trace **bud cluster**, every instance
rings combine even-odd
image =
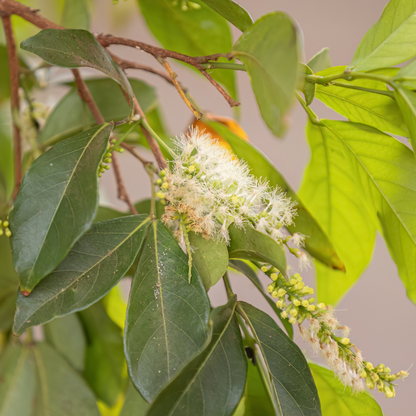
[[[175,7],[179,5],[179,3],[182,11],[194,10],[198,10],[202,7],[199,4],[188,0],[173,0],[171,4]]]
[[[112,152],[115,151],[122,153],[124,152],[124,149],[119,147],[115,145],[117,143],[117,139],[112,139],[110,143],[109,143],[107,147],[107,151],[104,156],[103,160],[98,169],[98,177],[101,177],[103,173],[110,169],[110,165],[112,161]]]
[[[3,221],[0,220],[0,235],[1,237],[4,233],[7,237],[11,237],[12,234],[9,228],[9,220]]]
[[[282,310],[281,317],[289,320],[291,324],[298,324],[301,335],[311,346],[314,352],[323,357],[337,376],[345,385],[350,387],[357,392],[364,390],[362,379],[365,379],[366,386],[371,389],[377,387],[380,392],[384,392],[387,398],[395,397],[394,380],[406,378],[408,374],[405,370],[395,374],[391,374],[391,370],[380,363],[376,368],[369,362],[363,360],[360,350],[350,340],[349,335],[350,329],[346,326],[341,325],[334,316],[332,306],[321,303],[316,304],[315,298],[306,296],[314,295],[314,290],[305,285],[302,278],[297,272],[288,279],[274,267],[263,266],[261,270],[267,274],[273,281],[267,289],[276,300],[276,306]],[[307,328],[302,325],[306,321],[310,322]]]

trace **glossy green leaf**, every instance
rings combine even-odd
[[[36,370],[33,355],[31,349],[20,345],[9,344],[5,349],[0,356],[0,414],[3,416],[31,416],[33,403],[36,399]]]
[[[413,152],[399,141],[368,126],[347,122],[322,120],[323,125],[327,128],[329,133],[342,145],[346,163],[348,163],[357,185],[357,194],[365,196],[364,201],[372,218],[385,240],[390,253],[398,268],[399,274],[404,284],[409,298],[416,303],[416,264],[414,260],[416,256],[416,218],[415,214],[416,200],[416,187],[415,183],[416,167]],[[360,234],[359,238],[365,237]]]
[[[176,241],[163,225],[158,221],[153,223],[141,254],[137,271],[131,287],[124,338],[126,358],[130,377],[136,387],[147,401],[153,401],[163,388],[171,381],[196,353],[200,351],[208,337],[208,322],[210,307],[208,298],[195,268],[192,269],[192,281],[188,284],[188,260]]]
[[[39,138],[39,142],[48,146],[88,128],[96,124],[93,116],[89,108],[79,95],[75,86],[74,86],[57,104],[47,119]],[[118,121],[124,118],[129,110],[128,104],[122,92],[117,84],[110,79],[102,78],[86,80],[86,83],[101,113],[106,121]],[[129,79],[133,90],[144,112],[152,111],[157,106],[157,96],[154,88],[142,81],[134,79]]]
[[[410,132],[410,136],[411,142],[413,149],[416,149],[416,93],[407,89],[407,88],[400,85],[396,83],[395,86],[395,90],[394,90],[397,103],[399,106],[406,122],[408,128]]]
[[[209,123],[221,136],[225,140],[229,143],[234,153],[241,159],[245,160],[249,165],[251,174],[259,178],[267,178],[271,187],[279,186],[292,200],[297,202],[297,209],[298,215],[295,219],[295,225],[287,227],[291,233],[300,232],[308,236],[305,243],[306,250],[314,257],[323,263],[328,265],[333,268],[343,270],[344,268],[342,261],[338,256],[331,242],[317,221],[308,210],[299,197],[290,186],[282,175],[273,165],[268,158],[249,142],[243,140],[224,126],[218,123]]]
[[[409,136],[408,129],[397,102],[391,97],[364,91],[346,88],[350,86],[354,86],[380,90],[389,93],[389,90],[384,83],[377,81],[364,79],[350,81],[344,80],[339,80],[336,82],[347,86],[343,87],[332,85],[317,85],[316,98],[324,103],[338,113],[349,119],[351,121],[370,125],[382,131],[402,136]],[[315,75],[326,76],[342,73],[345,70],[346,66],[332,67]],[[382,72],[386,75],[394,75],[398,70],[393,68]]]
[[[269,236],[262,233],[249,226],[242,228],[238,228],[233,224],[229,227],[230,243],[228,247],[230,259],[243,259],[268,263],[274,266],[284,274],[286,273],[287,264],[285,251],[281,245],[280,245]]]
[[[253,20],[248,12],[239,4],[232,0],[201,0],[206,4],[218,13],[243,32],[249,28],[253,24]]]
[[[379,405],[369,393],[365,392],[357,394],[347,387],[337,379],[332,371],[315,364],[309,364],[317,388],[321,404],[323,416],[383,416],[383,413]]]
[[[224,18],[219,15],[201,0],[192,0],[201,7],[197,9],[190,7],[184,11],[181,2],[174,3],[170,0],[138,0],[142,13],[150,30],[164,48],[172,50],[191,56],[198,56],[230,52],[232,48],[232,40],[230,28]],[[235,71],[224,70],[212,73],[213,78],[224,85],[234,98],[236,95]]]
[[[9,242],[9,239],[2,235],[0,238],[0,311],[0,332],[10,330],[13,323],[13,319],[16,307],[16,302],[18,287],[18,278],[13,266]]]
[[[316,88],[316,84],[308,81],[304,78],[303,78],[300,85],[300,89],[303,93],[305,98],[305,101],[308,106],[312,103],[315,96]],[[300,63],[300,72],[305,75],[313,75],[313,73],[312,69],[308,66]]]
[[[86,338],[80,320],[76,314],[72,314],[52,321],[43,326],[45,340],[71,364],[73,368],[81,372],[84,370],[86,350]]]
[[[103,304],[108,315],[113,322],[117,324],[120,329],[124,330],[126,313],[127,311],[127,303],[124,297],[123,290],[120,284],[114,287],[103,299]]]
[[[106,403],[110,406],[114,406],[117,402],[118,398],[124,387],[123,375],[124,367],[123,343],[121,330],[108,316],[102,302],[99,302],[79,313],[86,332],[88,343],[86,354],[84,377],[98,398]]]
[[[107,124],[103,124],[59,143],[37,159],[31,166],[26,173],[10,214],[11,240],[14,264],[19,276],[21,289],[29,292],[63,260],[73,245],[91,225],[98,206],[98,182],[97,171],[107,146],[109,136],[114,126]]]
[[[356,282],[371,260],[375,242],[376,229],[365,207],[351,169],[345,158],[342,145],[326,126],[317,126],[309,123],[307,129],[307,136],[312,154],[310,163],[305,172],[303,182],[299,193],[313,214],[318,220],[335,246],[336,250],[345,262],[346,274],[336,271],[316,262],[317,290],[319,301],[335,305],[352,285]]]
[[[190,232],[188,235],[193,252],[192,253],[192,258],[193,264],[197,270],[206,291],[207,291],[213,286],[222,278],[226,271],[228,266],[228,255],[227,244],[224,242],[219,242],[212,240],[207,240],[200,234]]]
[[[52,65],[70,68],[86,67],[93,68],[103,73],[118,83],[131,98],[131,115],[133,112],[133,100],[134,94],[126,75],[111,58],[107,51],[100,44],[91,33],[86,30],[76,29],[46,29],[41,31],[36,35],[24,40],[20,45],[22,49],[33,53],[39,56],[44,60]]]
[[[330,57],[329,52],[329,48],[325,47],[312,57],[307,64],[307,66],[311,68],[314,73],[325,70],[326,69],[331,67],[332,66]]]
[[[275,416],[276,414],[274,410],[273,403],[269,395],[267,387],[265,386],[257,366],[250,361],[248,363],[247,382],[246,391],[245,408],[246,408],[244,416]]]
[[[400,81],[403,85],[410,87],[412,89],[416,89],[416,60],[412,60],[411,62],[399,70],[396,75],[395,78],[396,81]]]
[[[250,328],[254,338],[259,347],[270,377],[270,385],[273,396],[277,414],[284,416],[321,416],[321,411],[318,393],[306,360],[299,347],[288,338],[271,317],[246,302],[238,302],[237,310]]]
[[[29,327],[48,322],[56,317],[63,316],[86,308],[100,299],[114,287],[130,268],[142,245],[148,228],[150,220],[145,215],[133,215],[95,224],[76,244],[62,263],[36,287],[29,297],[25,298],[20,292],[18,296],[17,311],[15,317],[14,332],[19,335]]]
[[[416,2],[412,0],[391,0],[384,9],[380,19],[371,27],[362,40],[356,51],[351,65],[353,66],[355,71],[364,71],[391,66],[404,62],[416,55]]]
[[[254,23],[239,39],[233,49],[234,55],[244,63],[252,84],[253,89],[263,118],[270,129],[276,136],[281,137],[285,134],[287,127],[286,115],[292,104],[296,85],[298,80],[298,61],[301,54],[301,44],[296,25],[289,16],[281,12],[274,12],[263,16]]]
[[[281,317],[281,311],[276,305],[274,301],[270,297],[268,293],[264,291],[263,287],[259,279],[253,269],[245,262],[238,260],[230,260],[229,266],[233,269],[245,275],[253,283],[263,296],[267,302],[276,314],[282,323],[290,338],[293,339],[293,327],[287,319]]]
[[[226,305],[214,309],[211,316],[213,323],[213,329],[211,341],[206,348],[183,369],[180,373],[159,395],[151,406],[147,414],[149,416],[158,416],[163,415],[170,416],[193,415],[216,416],[220,415],[227,416],[232,415],[238,404],[245,388],[247,363],[243,348],[241,334],[234,311],[237,298],[233,297]]]
[[[95,396],[81,376],[67,363],[65,359],[46,343],[38,343],[33,348],[38,373],[36,403],[34,414],[36,416],[56,415],[63,416],[100,416],[96,403]]]
[[[149,405],[138,392],[131,383],[130,383],[127,391],[125,401],[119,416],[145,416],[149,408]]]
[[[82,29],[89,30],[90,26],[90,16],[88,4],[87,0],[65,0],[61,19],[61,26],[70,29]]]

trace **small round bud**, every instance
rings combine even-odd
[[[298,315],[298,310],[296,309],[291,309],[289,313],[290,313],[290,315],[294,317]]]
[[[267,266],[262,266],[261,269],[262,272],[267,272],[268,270]]]
[[[3,222],[4,229],[5,227],[6,229],[9,225],[9,222],[7,220]]]
[[[365,367],[369,370],[373,370],[374,368],[373,364],[371,362],[367,362],[365,365]]]
[[[315,305],[310,305],[307,307],[307,311],[311,312],[315,311],[316,308]]]
[[[1,237],[4,233],[3,229],[1,227],[0,229],[0,235]]]
[[[367,377],[367,373],[364,369],[362,370],[361,370],[359,374],[361,378],[365,378]]]
[[[285,311],[284,310],[281,314],[281,317],[285,319],[286,318],[288,317],[288,313]]]
[[[375,384],[373,380],[369,377],[366,377],[365,381],[366,385],[367,388],[369,389],[373,389],[375,388]]]
[[[297,290],[300,290],[306,285],[302,282],[300,282],[296,284],[294,288]]]
[[[169,188],[169,184],[166,182],[164,182],[161,187],[162,189],[167,190]]]
[[[5,234],[7,237],[11,237],[12,234],[9,228],[6,228],[5,233]]]
[[[282,300],[278,300],[276,303],[276,306],[280,309],[284,308],[283,307],[283,302]]]
[[[342,338],[340,342],[344,345],[348,345],[350,343],[350,339],[348,338]]]
[[[279,276],[275,273],[272,273],[270,276],[270,278],[274,281],[276,281],[278,277]]]
[[[279,291],[273,291],[272,293],[272,297],[275,298],[279,297],[278,292]]]
[[[320,309],[324,309],[325,307],[325,303],[320,303],[316,305],[318,306],[317,307]]]
[[[272,293],[274,289],[274,285],[272,284],[270,285],[268,285],[267,290],[269,293]]]
[[[384,370],[384,372],[389,373],[391,372],[391,369],[389,367],[385,367]]]
[[[307,300],[303,300],[302,303],[303,308],[304,307],[308,307],[309,305],[309,301]]]
[[[314,303],[315,302],[315,298],[310,298],[308,299],[309,303]]]
[[[106,163],[111,163],[112,162],[112,158],[105,158],[104,161]]]
[[[159,191],[159,192],[156,193],[156,196],[161,199],[165,198],[165,194],[164,193]]]
[[[314,294],[314,289],[312,288],[308,288],[308,292],[310,295]]]
[[[298,321],[297,320],[294,316],[291,316],[289,319],[289,323],[293,325],[294,324]]]
[[[102,177],[102,173],[100,171],[98,174],[98,177]],[[0,235],[1,235],[1,234],[0,233]]]
[[[113,154],[109,152],[105,154],[104,157],[105,158],[110,158],[112,155]]]
[[[291,278],[289,282],[290,284],[291,285],[296,285],[298,283],[297,280],[292,278],[292,280]]]
[[[278,290],[278,296],[281,297],[282,297],[287,293],[285,289],[281,288]]]
[[[156,184],[159,185],[162,183],[162,178],[161,180],[160,178],[156,180]]]
[[[109,170],[110,168],[110,166],[109,165],[105,165],[104,168],[105,170]]]
[[[300,306],[301,302],[298,300],[296,298],[293,302],[294,305],[296,306]]]

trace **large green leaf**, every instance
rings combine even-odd
[[[59,352],[72,366],[72,367],[81,372],[84,371],[86,350],[86,341],[85,334],[80,321],[76,314],[72,314],[52,321],[43,326],[45,340]]]
[[[208,322],[210,307],[208,298],[195,268],[192,269],[192,281],[188,284],[188,260],[176,241],[161,223],[158,221],[153,223],[139,260],[139,264],[131,288],[124,336],[125,352],[129,373],[133,383],[147,401],[153,401],[163,388],[171,381],[196,353],[200,351],[208,337]]]
[[[371,27],[362,40],[356,51],[351,65],[353,66],[355,71],[364,71],[391,66],[404,62],[416,55],[416,1],[412,0],[390,0],[383,12],[379,20]]]
[[[0,356],[0,414],[3,416],[31,416],[33,403],[36,399],[36,371],[34,363],[34,358],[31,349],[18,345],[9,344],[5,349]]]
[[[249,279],[261,293],[267,302],[276,314],[282,323],[290,338],[293,339],[293,327],[288,320],[281,317],[281,310],[277,307],[275,303],[270,297],[268,293],[264,291],[263,287],[259,279],[253,269],[247,263],[240,260],[230,260],[229,267],[235,270],[249,278]]]
[[[316,126],[309,122],[307,129],[307,135],[312,154],[310,163],[306,170],[301,188],[299,193],[334,244],[337,251],[345,262],[346,274],[336,271],[316,262],[318,300],[335,305],[345,293],[357,280],[371,259],[375,242],[376,230],[363,203],[359,190],[356,184],[350,167],[345,158],[342,146],[330,131],[324,126]]]
[[[213,331],[211,340],[207,347],[183,369],[180,373],[160,394],[151,406],[147,416],[154,416],[164,415],[169,416],[196,415],[213,416],[221,415],[226,416],[232,415],[237,406],[244,391],[246,379],[247,363],[243,348],[240,330],[234,312],[237,298],[233,297],[226,305],[214,309],[211,316],[213,323]]]
[[[233,49],[234,55],[243,62],[249,75],[256,98],[263,118],[270,129],[276,136],[281,137],[285,134],[287,126],[286,114],[291,106],[298,77],[298,62],[301,51],[300,35],[295,24],[289,16],[281,12],[274,12],[263,16],[254,23],[239,39]]]
[[[416,60],[414,59],[408,64],[399,70],[396,75],[394,79],[401,82],[402,84],[414,89],[416,88]]]
[[[321,50],[311,58],[307,64],[307,66],[311,68],[314,73],[325,70],[326,69],[332,66],[330,57],[329,52],[329,48],[326,47]]]
[[[33,346],[33,351],[35,358],[38,373],[36,402],[34,416],[51,416],[55,415],[64,416],[100,416],[95,397],[85,381],[52,347],[45,343],[40,343]]]
[[[370,125],[382,131],[402,136],[409,136],[408,129],[397,102],[392,97],[354,89],[347,88],[351,86],[361,87],[380,90],[385,92],[389,91],[384,83],[377,81],[365,79],[360,79],[351,81],[343,80],[336,81],[346,87],[331,85],[317,85],[316,97],[328,106],[351,121]],[[323,77],[341,73],[345,70],[346,66],[337,66],[315,74]],[[394,75],[398,70],[393,68],[388,70],[383,70],[383,75]]]
[[[146,215],[135,215],[133,216],[123,217],[96,224],[80,239],[62,263],[36,287],[29,297],[26,298],[19,292],[14,327],[15,334],[20,334],[29,327],[45,323],[57,317],[66,315],[86,308],[100,299],[114,287],[130,268],[142,245],[150,222]]]
[[[130,98],[130,104],[131,114],[133,114],[133,101],[134,93],[125,74],[111,58],[107,51],[100,44],[91,33],[85,30],[77,29],[44,29],[34,36],[24,40],[20,45],[22,49],[34,53],[52,65],[69,68],[88,67],[93,68],[103,73],[117,82],[123,88]]]
[[[228,255],[227,244],[224,242],[219,242],[212,240],[206,240],[201,234],[197,234],[193,232],[189,232],[189,238],[192,249],[192,259],[193,263],[196,268],[204,286],[207,291],[218,282],[225,273],[228,266]]]
[[[287,227],[291,233],[300,232],[307,236],[305,247],[308,252],[314,257],[323,263],[328,265],[336,269],[344,269],[343,263],[337,254],[331,242],[317,221],[308,210],[301,200],[278,170],[274,167],[270,160],[253,145],[237,136],[224,126],[218,123],[211,122],[209,125],[220,134],[223,139],[227,141],[236,155],[247,162],[250,168],[250,173],[259,178],[267,178],[271,187],[279,186],[286,195],[297,203],[297,209],[298,215],[295,219],[295,225]]]
[[[345,156],[345,163],[349,163],[351,172],[357,185],[357,193],[362,195],[374,222],[378,227],[386,242],[391,255],[396,263],[401,278],[404,284],[409,298],[416,303],[416,210],[416,186],[415,182],[416,168],[413,152],[399,141],[368,126],[347,122],[323,120],[322,124],[326,127],[328,133],[342,145]],[[358,239],[366,237],[359,234]]]
[[[258,367],[249,360],[248,365],[247,380],[245,404],[246,409],[244,415],[245,416],[276,416],[271,398],[270,398],[267,387],[264,383],[259,371]]]
[[[323,416],[383,416],[383,413],[379,405],[371,395],[366,392],[357,394],[347,387],[337,379],[332,371],[315,364],[309,364],[317,388],[321,404]]]
[[[298,346],[289,339],[270,316],[252,306],[244,302],[238,302],[237,310],[250,328],[260,350],[270,377],[270,385],[277,413],[283,416],[321,416],[321,411],[318,393],[306,360]]]
[[[411,91],[404,87],[396,83],[395,86],[395,96],[398,104],[401,110],[405,120],[410,132],[410,137],[413,149],[416,149],[416,96],[415,92]]]
[[[73,87],[57,104],[47,119],[39,138],[39,142],[45,145],[51,145],[64,138],[68,137],[96,124],[93,116],[89,108],[79,95],[76,87]],[[102,78],[86,80],[86,83],[101,113],[106,121],[118,121],[124,118],[128,111],[128,104],[122,92],[116,83],[110,79]],[[157,106],[157,96],[154,88],[142,81],[134,79],[129,79],[134,93],[144,112],[150,112]]]
[[[11,240],[14,264],[19,276],[21,288],[30,293],[35,286],[62,261],[73,245],[92,223],[98,204],[98,182],[97,171],[107,146],[109,136],[113,128],[112,124],[102,124],[59,143],[35,160],[26,173],[10,214]]]
[[[269,236],[262,233],[256,230],[250,225],[240,229],[233,224],[229,227],[230,243],[228,247],[230,259],[243,259],[268,263],[276,267],[285,275],[287,264],[285,251],[282,246]]]
[[[84,377],[98,398],[106,403],[110,406],[114,406],[117,402],[118,398],[124,387],[123,375],[125,362],[123,352],[123,343],[121,330],[108,316],[102,302],[99,302],[79,313],[86,332],[88,343],[86,354]]]
[[[254,23],[249,13],[240,5],[232,0],[201,0],[239,29],[244,32],[246,30]]]
[[[90,16],[88,4],[88,0],[64,0],[64,5],[61,20],[61,25],[66,28],[71,29],[82,29],[89,30],[90,26]]]
[[[141,11],[151,32],[165,48],[191,56],[211,55],[217,53],[229,53],[232,48],[232,39],[230,30],[224,18],[219,15],[201,0],[192,0],[200,6],[199,10],[190,7],[187,11],[182,9],[181,2],[174,3],[170,0],[138,0]],[[236,97],[235,71],[223,70],[211,74],[215,79],[226,87],[232,96]]]
[[[128,387],[124,403],[121,411],[119,416],[145,416],[149,408],[149,405],[137,391],[130,382]]]

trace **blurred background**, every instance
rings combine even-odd
[[[383,240],[378,236],[372,263],[355,286],[349,291],[337,306],[337,316],[340,321],[352,328],[351,339],[363,352],[364,358],[376,364],[384,363],[394,371],[405,370],[412,366],[416,356],[416,306],[410,302]],[[360,41],[366,32],[379,18],[387,0],[351,0],[347,2],[338,0],[279,0],[237,0],[240,4],[248,10],[254,20],[268,12],[279,10],[289,13],[298,23],[304,35],[305,55],[306,62],[323,47],[329,47],[333,66],[349,64]],[[299,189],[304,169],[310,159],[310,151],[304,133],[307,117],[300,105],[295,105],[291,114],[291,127],[284,140],[275,138],[262,120],[247,74],[238,72],[239,99],[241,103],[240,122],[252,142],[266,154],[295,189]],[[120,0],[116,5],[110,0],[91,0],[92,12],[91,31],[127,37],[157,45],[156,41],[148,30],[140,14],[136,0]],[[156,76],[142,71],[129,70],[128,74],[156,86],[165,125],[171,135],[176,135],[187,129],[192,120],[192,115],[173,87]],[[223,98],[204,77],[173,61],[171,65],[178,75],[181,83],[187,88],[201,108],[219,115],[235,116]],[[380,393],[374,394],[386,415],[393,416],[413,413],[416,388],[416,374],[412,374],[404,381],[399,380],[396,399],[388,400]],[[150,195],[148,177],[140,163],[128,154],[122,154],[119,158],[123,174],[129,192],[134,202]],[[246,277],[234,275],[232,279],[233,288],[240,300],[245,300],[270,313],[271,309]],[[110,170],[101,180],[101,203],[125,211],[125,204],[118,201],[115,180]],[[35,0],[22,2],[34,7],[50,19],[59,22],[60,1]],[[121,46],[110,49],[122,57],[163,69],[153,58],[140,51]],[[68,89],[61,86],[53,87],[53,94],[40,94],[36,99],[52,106]],[[223,285],[220,281],[209,293],[213,306],[225,303],[226,297]],[[339,119],[343,118],[315,100],[312,107],[319,117]],[[25,25],[19,32],[18,42],[35,33],[37,29]],[[310,358],[315,359],[301,338],[297,333],[294,339]],[[71,72],[57,69],[56,76],[63,80],[71,80]],[[308,285],[315,287],[313,270],[303,274]],[[234,41],[238,38],[240,32],[233,27]],[[144,150],[143,154],[151,160],[152,154]],[[97,73],[85,71],[85,75],[97,76]],[[261,277],[266,285],[268,280]]]

